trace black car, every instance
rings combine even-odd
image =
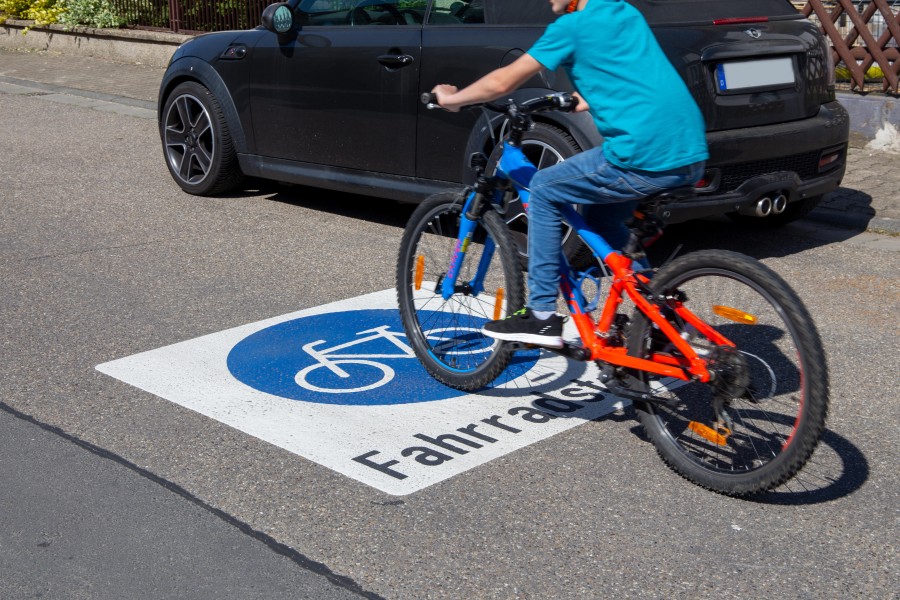
[[[547,0],[291,0],[266,7],[258,29],[201,35],[178,47],[164,76],[159,95],[159,123],[166,161],[175,181],[190,194],[209,195],[227,192],[249,176],[415,202],[433,193],[469,184],[473,177],[468,158],[479,151],[489,155],[505,123],[478,110],[454,114],[424,108],[418,96],[439,83],[466,84],[523,54],[554,18]],[[673,208],[673,222],[723,213],[763,224],[781,224],[801,217],[838,186],[844,174],[849,133],[848,114],[835,99],[831,49],[819,31],[786,0],[629,0],[647,19],[661,45],[695,97],[705,117],[711,158],[695,199]],[[546,113],[528,137],[526,150],[541,167],[603,142],[588,114]],[[563,72],[544,72],[511,96],[527,99],[549,90],[571,91],[571,84]]]

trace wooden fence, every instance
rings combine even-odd
[[[900,0],[865,0],[854,2],[850,0],[809,0],[805,2],[793,2],[800,12],[817,24],[831,42],[839,79],[846,78],[852,90],[861,91],[870,91],[874,88],[886,92],[898,93],[898,81],[900,77],[900,53],[898,49]]]

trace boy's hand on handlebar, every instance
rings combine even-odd
[[[576,100],[576,105],[572,112],[582,112],[589,111],[590,107],[586,100],[577,92],[573,92],[572,95]]]
[[[432,89],[432,93],[436,96],[437,102],[444,109],[451,112],[459,112],[460,107],[456,106],[451,103],[447,104],[449,97],[456,93],[459,89],[455,86],[446,84],[439,84]]]

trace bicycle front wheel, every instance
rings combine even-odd
[[[510,362],[511,352],[507,345],[482,334],[481,327],[486,321],[502,318],[522,307],[524,294],[522,275],[508,230],[499,215],[488,209],[478,223],[474,237],[465,249],[454,292],[449,298],[443,298],[442,285],[456,248],[464,196],[459,193],[443,193],[428,197],[413,214],[403,234],[397,266],[397,294],[402,323],[408,339],[417,357],[432,376],[448,386],[469,391],[484,387],[498,377]]]
[[[707,363],[714,378],[708,383],[668,380],[645,373],[638,374],[653,395],[671,399],[672,406],[647,402],[634,404],[643,427],[665,462],[679,474],[699,485],[727,495],[742,496],[774,488],[796,475],[811,456],[824,430],[828,401],[828,377],[825,354],[813,320],[794,291],[776,273],[750,257],[732,252],[714,250],[691,253],[664,266],[651,281],[654,294],[665,294],[670,298],[664,312],[675,327]],[[637,314],[629,334],[629,350],[633,355],[668,354],[677,359],[678,352],[641,312]],[[672,296],[679,295],[685,307],[737,346],[713,343],[672,311]]]

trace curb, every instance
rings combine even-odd
[[[156,67],[165,68],[177,47],[195,36],[175,33],[130,29],[101,29],[77,26],[65,26],[57,24],[35,27],[33,21],[10,19],[0,26],[0,47],[23,48],[102,58],[122,62],[137,63]]]

